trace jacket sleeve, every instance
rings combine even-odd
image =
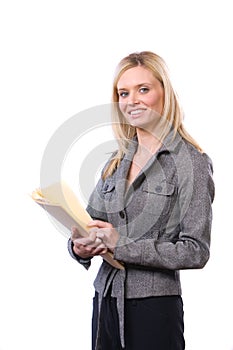
[[[88,258],[84,259],[77,255],[73,250],[73,243],[71,239],[69,239],[68,242],[67,246],[68,250],[69,253],[71,257],[82,265],[88,270],[91,265],[91,259],[93,258]]]
[[[214,184],[212,176],[212,162],[206,154],[200,154],[197,156],[193,157],[193,174],[192,193],[187,205],[187,198],[190,186],[190,180],[188,176],[184,176],[180,184],[178,191],[179,221],[179,231],[176,239],[156,239],[147,239],[135,241],[126,237],[120,237],[114,252],[114,258],[124,262],[124,263],[140,265],[145,267],[176,270],[182,269],[199,268],[204,267],[209,258],[211,228],[212,220],[212,204],[214,197]]]

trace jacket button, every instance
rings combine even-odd
[[[159,185],[155,187],[156,192],[160,193],[162,190],[162,186]]]
[[[120,211],[119,214],[122,219],[126,218],[125,217],[125,215],[124,211]]]

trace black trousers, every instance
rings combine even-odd
[[[183,314],[183,304],[181,296],[163,296],[159,297],[151,297],[139,299],[125,299],[125,346],[124,350],[185,350]],[[101,350],[122,350],[119,333],[118,315],[116,305],[116,299],[108,295],[103,300],[101,309],[100,322],[100,336]],[[95,350],[95,345],[97,329],[98,307],[98,294],[96,293],[93,302],[92,337],[92,350]]]

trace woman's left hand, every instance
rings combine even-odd
[[[110,223],[99,220],[92,220],[88,225],[89,229],[90,228],[94,227],[98,229],[96,232],[96,237],[102,240],[105,245],[110,251],[114,252],[114,250],[116,246],[116,244],[119,238],[119,234],[113,227]]]

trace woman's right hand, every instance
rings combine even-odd
[[[101,239],[96,237],[96,230],[97,229],[93,228],[89,231],[89,236],[77,238],[78,237],[79,237],[79,233],[77,227],[73,226],[71,232],[71,239],[74,245],[73,248],[74,253],[78,255],[81,258],[86,259],[84,258],[89,258],[98,255],[102,255],[106,253],[108,249]]]

